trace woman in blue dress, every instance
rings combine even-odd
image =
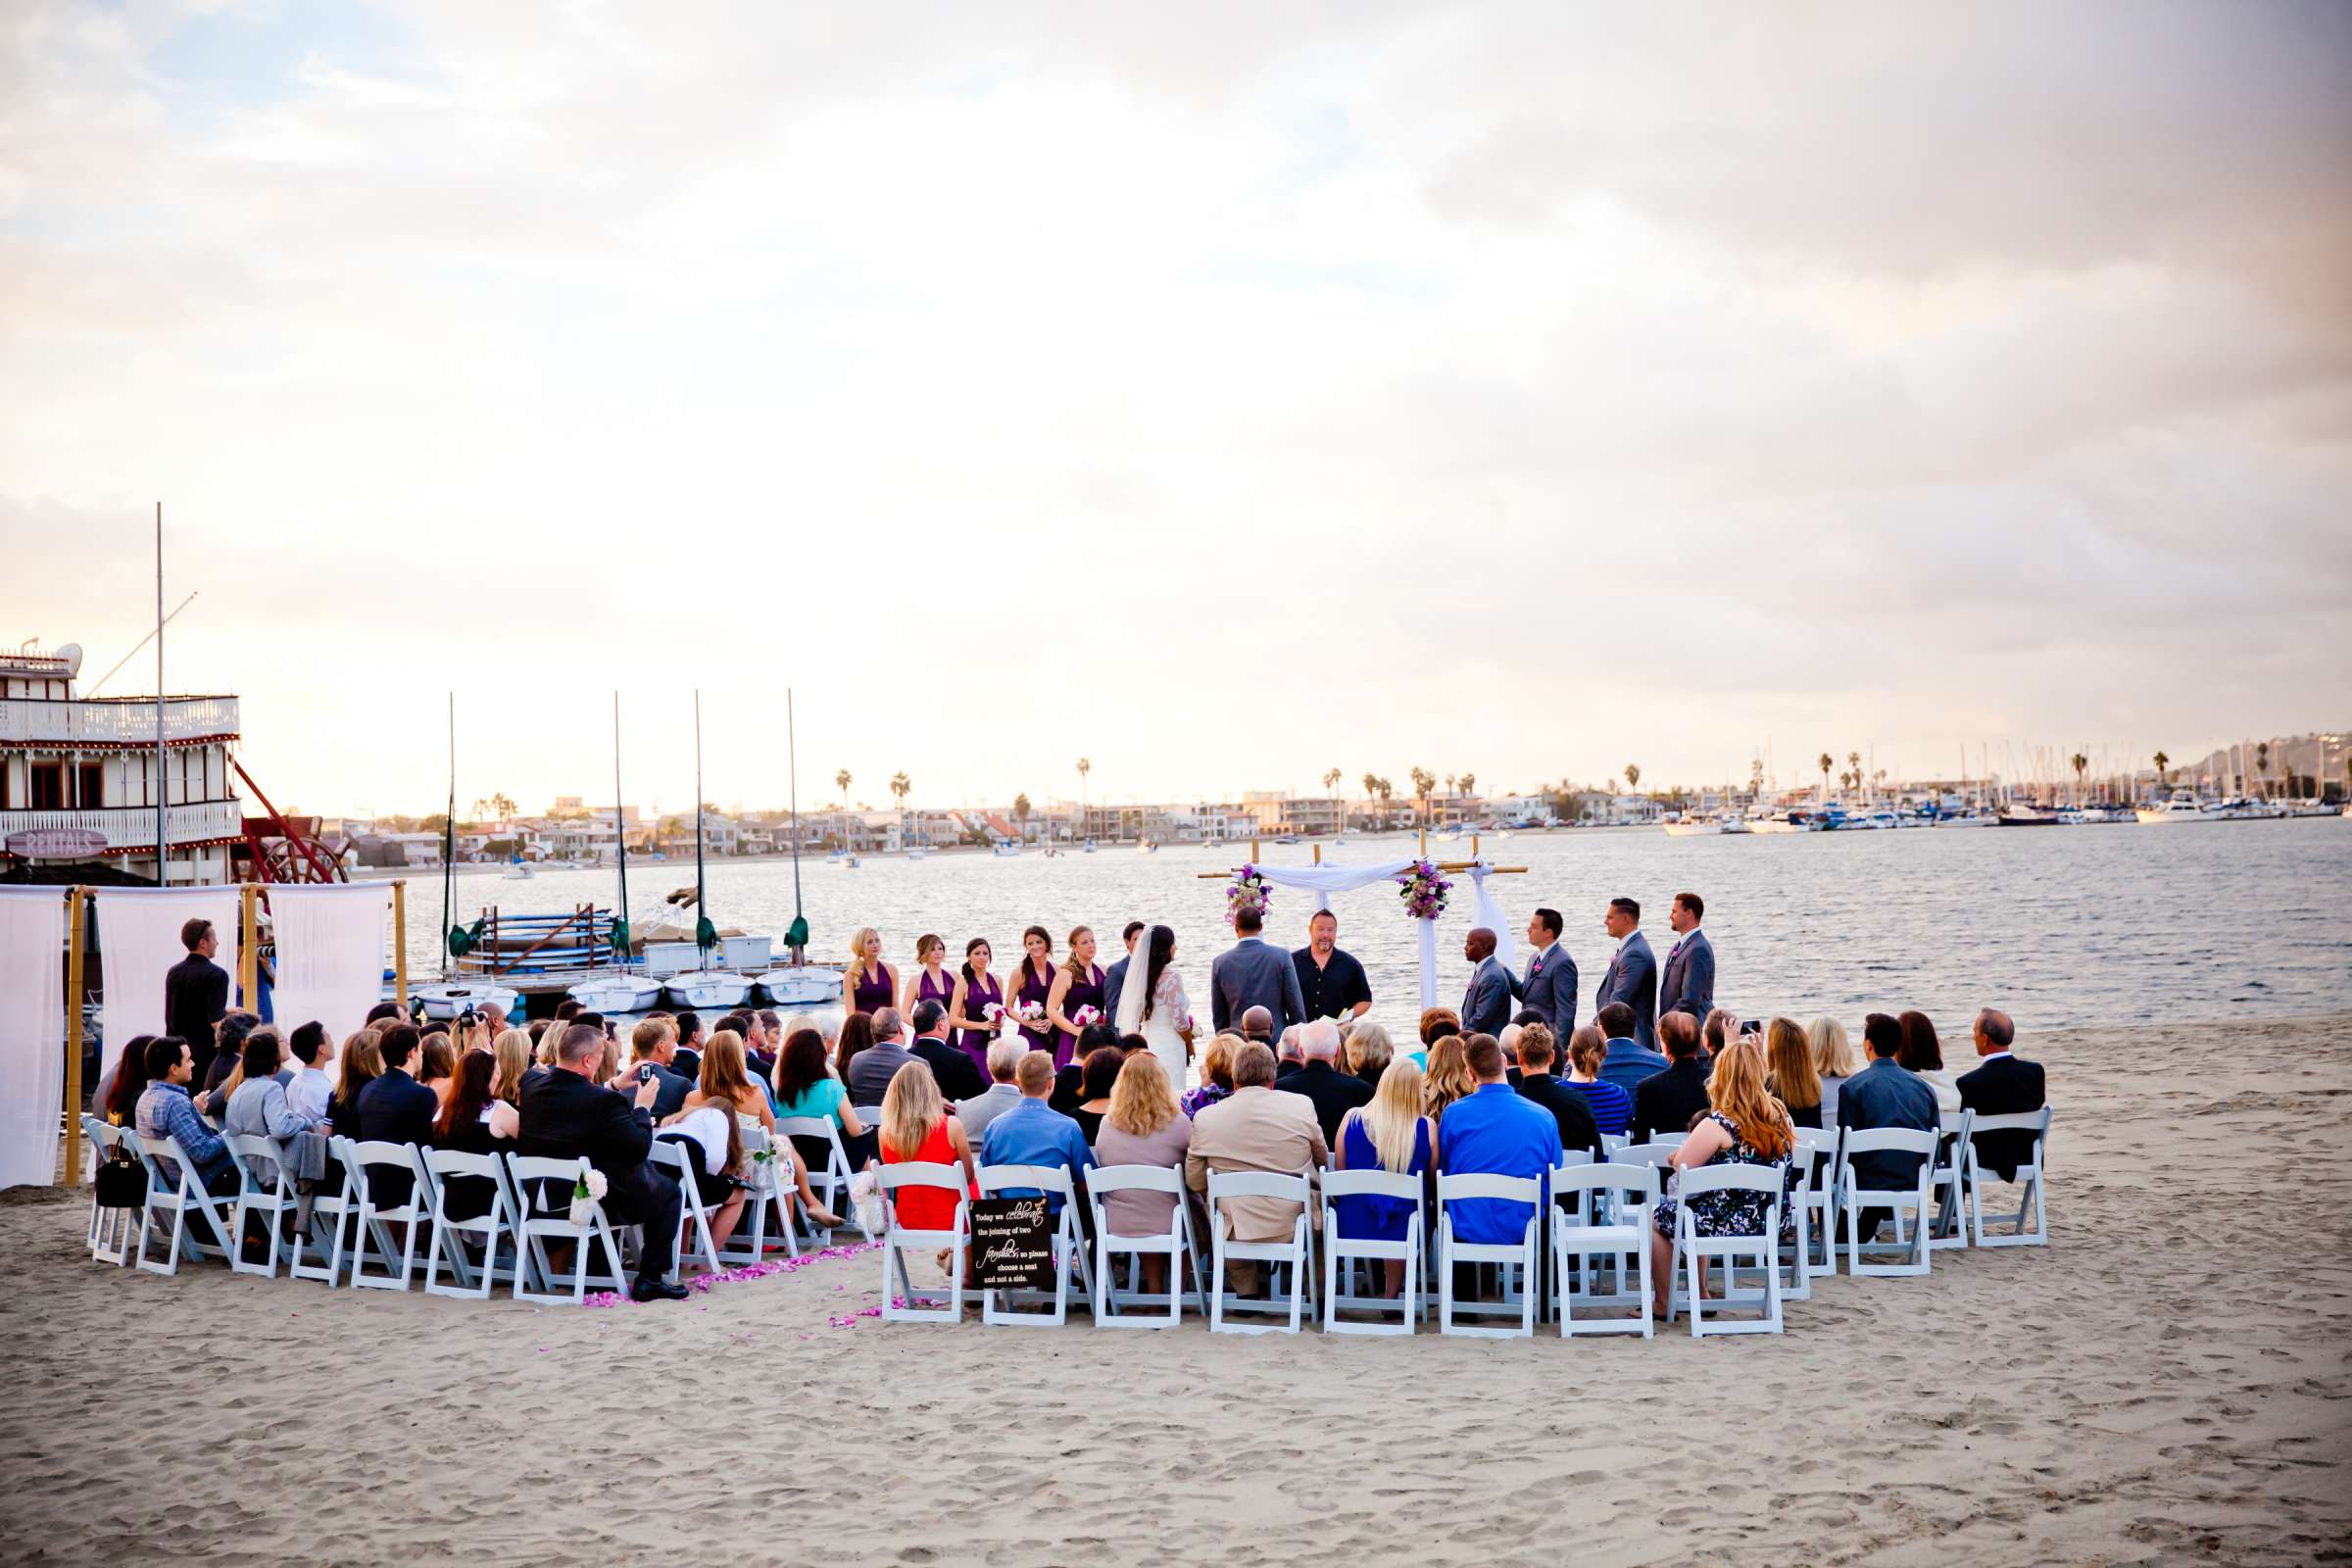
[[[1432,1160],[1432,1124],[1422,1115],[1423,1072],[1408,1056],[1394,1059],[1383,1074],[1370,1103],[1350,1109],[1342,1121],[1334,1167],[1343,1170],[1379,1170],[1425,1179]],[[1335,1198],[1339,1233],[1348,1239],[1403,1242],[1415,1204],[1407,1200],[1367,1195]],[[1384,1260],[1387,1296],[1396,1297],[1402,1291],[1405,1268],[1403,1259]]]

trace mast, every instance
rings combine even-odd
[[[621,787],[619,697],[616,690],[613,696],[613,737],[615,805],[616,863],[618,874],[618,903],[611,928],[611,943],[615,968],[625,968],[630,939],[625,858],[626,851]]]
[[[156,544],[156,634],[157,683],[154,748],[157,867],[156,884],[159,889],[169,886],[168,871],[169,830],[167,808],[168,789],[166,779],[166,711],[165,683],[163,538],[160,499],[156,505],[155,540]],[[192,861],[191,884],[196,880]]]
[[[709,967],[710,953],[716,941],[715,926],[708,915],[705,895],[704,812],[699,689],[694,696],[694,718],[696,768],[696,904],[697,907],[696,942],[705,969]]]
[[[786,934],[786,946],[792,954],[795,967],[805,962],[808,928],[803,911],[800,858],[801,846],[797,815],[797,738],[794,717],[794,698],[792,689],[788,687],[787,696],[788,729],[788,796],[790,814],[795,904],[795,917]]]
[[[454,732],[454,689],[448,696],[449,777],[448,805],[444,832],[444,881],[441,927],[442,931],[442,973],[445,981],[449,975],[450,945],[447,937],[451,932],[454,863],[454,813],[456,797]]]

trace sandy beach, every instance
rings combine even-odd
[[[0,1342],[8,1346],[0,1557],[10,1561],[418,1562],[461,1555],[482,1562],[1168,1563],[1902,1562],[2296,1563],[2352,1559],[2352,1158],[2341,1141],[2352,1091],[2352,1014],[2296,1020],[2026,1035],[2018,1050],[2047,1064],[2054,1098],[2052,1248],[1939,1253],[1930,1280],[1821,1281],[1779,1338],[1504,1342],[1209,1337],[1193,1321],[1174,1333],[956,1329],[834,1320],[877,1299],[875,1254],[719,1288],[685,1304],[576,1311],[267,1282],[201,1265],[170,1279],[91,1264],[81,1244],[86,1193],[15,1191],[0,1201]]]

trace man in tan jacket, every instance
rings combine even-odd
[[[1195,1192],[1206,1193],[1209,1172],[1252,1171],[1291,1175],[1328,1164],[1329,1151],[1309,1099],[1272,1089],[1277,1062],[1267,1046],[1252,1041],[1236,1052],[1233,1071],[1236,1088],[1231,1098],[1202,1109],[1194,1121],[1186,1164],[1186,1181]],[[1253,1197],[1229,1200],[1223,1207],[1230,1239],[1245,1242],[1284,1242],[1291,1238],[1301,1205],[1291,1200]],[[1238,1260],[1232,1266],[1236,1288],[1246,1293],[1255,1286],[1256,1265]]]

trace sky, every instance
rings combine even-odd
[[[797,701],[802,799],[888,800],[895,771],[929,805],[1069,797],[1119,800],[1186,800],[1469,770],[1489,792],[1563,779],[1718,783],[1766,750],[1790,781],[1823,750],[1926,776],[2083,749],[2106,766],[2352,721],[2352,8],[2333,4],[1642,5],[678,5],[17,1],[0,13],[0,642],[81,643],[94,680],[153,621],[153,506],[164,503],[166,569],[168,687],[242,697],[244,765],[282,808],[428,811],[449,788],[444,706],[456,692],[459,797],[611,799],[614,692],[630,802],[690,804],[698,688],[707,798],[758,807],[785,799],[784,692]],[[106,691],[154,690],[144,656]]]

